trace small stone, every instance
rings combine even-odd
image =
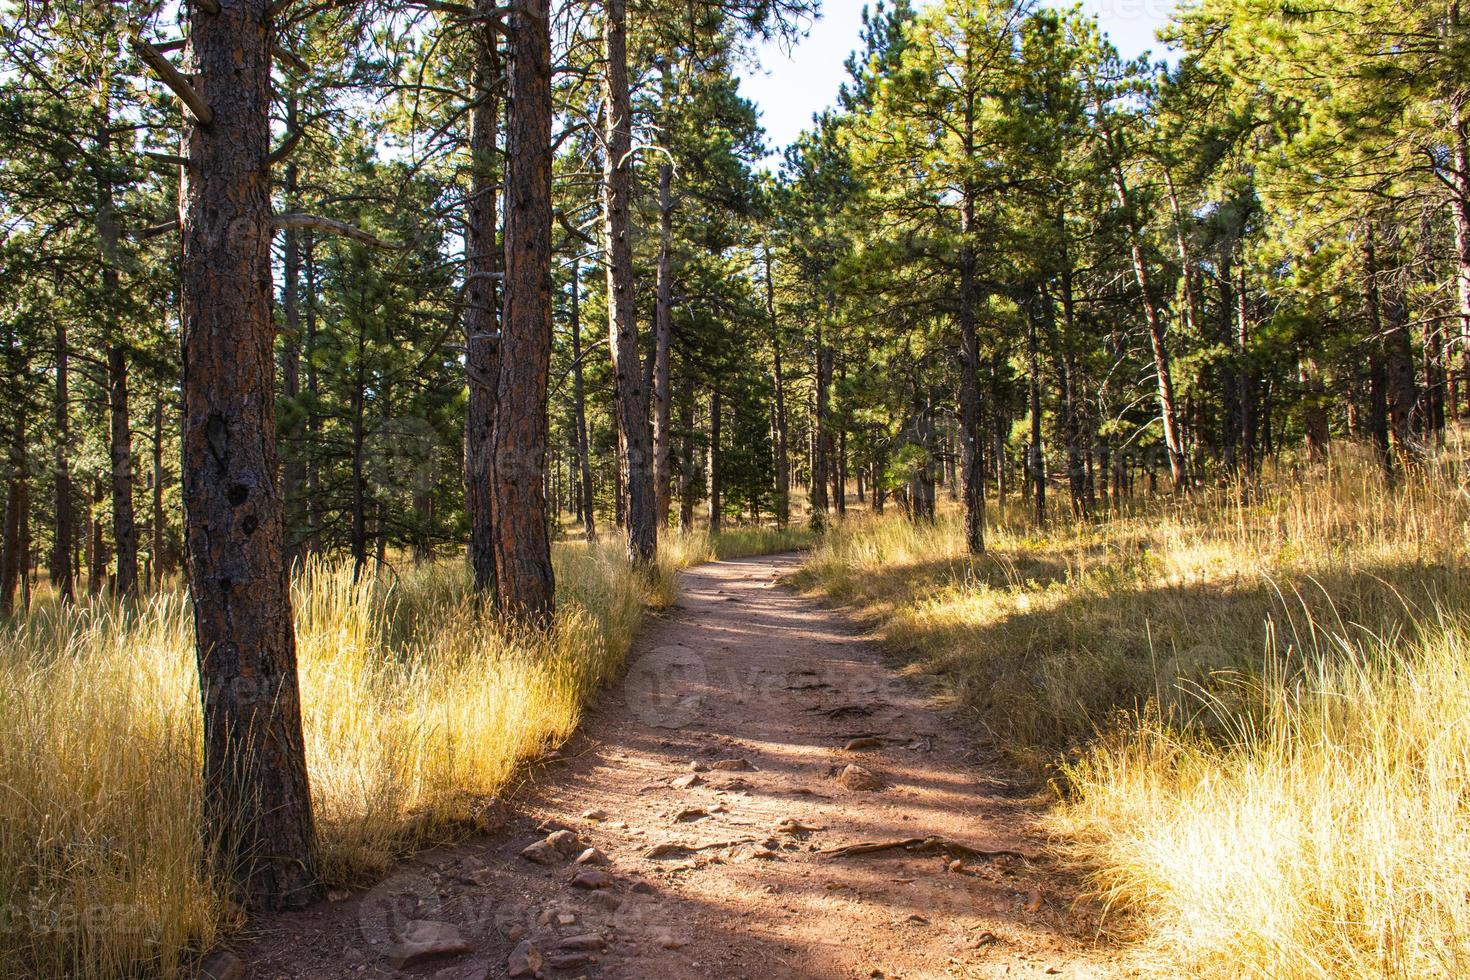
[[[699,807],[695,808],[686,808],[675,815],[674,822],[690,822],[711,817],[707,808]]]
[[[583,812],[581,815],[582,819],[597,822],[605,821],[609,815],[601,809],[592,809]]]
[[[690,771],[696,773],[701,773],[709,771],[709,765],[703,762],[697,760],[690,763]]]
[[[395,968],[402,969],[442,956],[460,955],[469,951],[470,947],[455,926],[449,923],[429,920],[413,920],[404,926],[401,940],[388,948],[387,958]]]
[[[244,980],[246,973],[246,966],[233,952],[218,950],[207,955],[199,965],[198,980]]]
[[[959,859],[954,859],[949,862],[947,866],[948,870],[952,872],[959,872],[963,870],[963,861]]]
[[[559,913],[556,917],[559,925],[564,926],[574,925],[578,919],[574,913]]]
[[[565,857],[554,847],[545,840],[540,840],[529,845],[520,852],[522,857],[534,863],[545,865],[556,864]]]
[[[711,768],[716,771],[754,771],[755,767],[745,759],[741,758],[733,758],[716,761]]]
[[[611,863],[609,858],[599,849],[595,847],[589,847],[576,858],[576,864],[587,865],[607,865]]]
[[[670,782],[670,786],[677,789],[688,789],[703,784],[703,778],[697,774],[691,773],[674,779]]]
[[[537,832],[548,835],[558,831],[571,829],[563,822],[550,817],[538,823]]]
[[[666,931],[662,931],[654,934],[654,938],[656,942],[661,948],[669,950],[675,950],[681,948],[686,945],[685,941]]]
[[[881,790],[885,784],[875,774],[863,767],[851,763],[843,769],[837,778],[837,782],[845,788],[854,791],[874,791]]]
[[[538,949],[528,940],[523,940],[515,948],[510,955],[507,964],[508,976],[513,978],[522,977],[533,977],[540,973],[544,965],[544,958]]]
[[[558,942],[556,948],[560,951],[592,951],[599,950],[605,947],[606,943],[602,935],[594,933],[588,933],[567,937]]]
[[[516,923],[510,927],[506,934],[508,940],[512,942],[519,942],[527,933],[527,927],[521,923]]]
[[[883,744],[881,739],[874,737],[858,737],[849,740],[844,747],[845,751],[859,751],[868,749],[879,748]]]
[[[610,888],[613,884],[613,878],[605,872],[597,871],[586,871],[575,876],[571,883],[572,887],[587,890],[596,890]]]
[[[578,853],[585,849],[586,845],[575,833],[569,830],[559,830],[552,833],[546,838],[546,842],[560,852],[569,857]]]
[[[343,889],[330,889],[327,894],[328,901],[332,903],[337,903],[346,900],[351,897],[350,891]]]
[[[646,881],[640,880],[633,883],[631,890],[635,893],[649,895],[656,894],[656,888],[650,883]]]

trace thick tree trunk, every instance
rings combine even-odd
[[[87,540],[88,594],[94,597],[99,596],[105,588],[107,580],[107,567],[109,556],[102,523],[99,518],[107,498],[106,486],[101,478],[94,479],[91,506],[88,511]]]
[[[180,190],[182,256],[180,270],[184,360],[183,479],[189,570],[204,718],[203,800],[210,853],[216,872],[234,882],[237,901],[253,910],[303,906],[317,896],[313,823],[301,723],[296,657],[275,443],[270,200],[270,0],[226,0],[216,15],[194,7],[187,52],[195,67],[195,86],[214,114],[210,125],[191,125]]]
[[[573,366],[573,402],[578,474],[585,537],[590,542],[597,538],[595,508],[586,411],[585,382],[581,340],[580,301],[580,262],[574,261],[572,273],[570,323]]]
[[[1221,410],[1220,435],[1222,462],[1226,473],[1234,474],[1239,464],[1238,456],[1241,440],[1241,412],[1239,394],[1237,390],[1237,359],[1233,353],[1235,349],[1235,299],[1231,248],[1223,249],[1219,277],[1220,290],[1217,339],[1221,349],[1227,352],[1215,365],[1221,392]]]
[[[655,496],[655,518],[659,528],[667,527],[671,503],[671,455],[670,356],[672,321],[672,298],[671,265],[673,197],[672,192],[672,165],[665,160],[658,169],[660,241],[657,266],[653,376],[653,461]]]
[[[74,568],[72,551],[75,534],[75,510],[72,498],[72,485],[70,469],[69,364],[70,355],[65,318],[58,316],[55,320],[55,369],[52,407],[55,440],[53,457],[54,494],[53,505],[55,525],[49,571],[52,585],[61,601],[68,603],[75,600]]]
[[[628,76],[626,0],[606,0],[604,21],[605,87],[604,99],[605,137],[603,195],[603,237],[605,246],[610,344],[618,422],[623,440],[622,470],[626,489],[626,523],[629,558],[637,566],[650,567],[656,559],[657,537],[652,451],[646,391],[643,382],[637,334],[630,221],[630,193],[632,158],[631,105]]]
[[[548,625],[556,609],[545,488],[548,429],[548,377],[552,343],[551,244],[552,206],[552,111],[549,0],[514,0],[509,18],[508,115],[506,144],[505,237],[505,294],[502,320],[501,363],[494,430],[492,519],[495,533],[495,563],[500,610],[517,619]]]
[[[781,339],[774,298],[773,264],[770,247],[768,243],[763,249],[765,271],[766,305],[772,346],[774,403],[774,446],[776,481],[773,508],[778,526],[785,527],[789,523],[791,471],[787,414],[785,400],[785,380],[783,370]]]
[[[464,321],[468,393],[464,445],[466,505],[469,528],[469,557],[476,588],[484,592],[496,589],[495,538],[492,497],[494,430],[501,361],[498,293],[495,282],[499,274],[497,168],[500,68],[497,34],[488,22],[476,30],[475,99],[470,122],[471,188],[467,201]],[[489,0],[481,0],[485,11],[495,5]]]

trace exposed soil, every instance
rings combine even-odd
[[[715,563],[686,573],[680,602],[644,626],[623,681],[603,694],[578,736],[517,795],[500,833],[419,856],[376,888],[287,917],[261,921],[234,944],[255,978],[431,977],[454,980],[507,976],[515,948],[529,941],[545,959],[546,977],[664,978],[1114,976],[1131,972],[1118,953],[1097,942],[1095,915],[1076,900],[1075,883],[1048,859],[1035,825],[1046,803],[983,755],[917,682],[898,675],[843,615],[781,587],[779,577],[797,568],[796,556],[776,556]],[[469,951],[395,970],[389,957],[409,919],[454,925]],[[577,836],[549,866],[530,862],[520,852],[563,827]],[[823,853],[846,845],[931,838],[948,840],[849,856]],[[574,863],[583,844],[603,852],[607,865]],[[879,789],[848,788],[867,782],[848,765],[860,766],[882,783]]]

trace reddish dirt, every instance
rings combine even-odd
[[[518,794],[504,830],[483,839],[421,855],[371,891],[287,917],[259,922],[233,945],[256,978],[432,977],[443,980],[503,977],[516,942],[528,938],[544,955],[581,957],[544,976],[624,978],[1100,977],[1131,973],[1116,952],[1096,942],[1096,918],[1076,900],[1074,882],[1048,859],[1036,824],[1047,803],[974,748],[975,743],[915,681],[900,676],[843,615],[779,585],[799,561],[790,555],[714,563],[685,573],[680,602],[644,627],[622,682],[605,692],[577,737]],[[453,923],[471,948],[466,953],[397,971],[387,960],[388,947],[410,918]],[[611,887],[585,891],[569,883],[584,868],[568,860],[547,867],[519,856],[554,827],[565,827],[607,856]],[[979,850],[1020,852],[992,858],[897,849],[845,858],[822,853],[851,843],[945,837]],[[883,781],[880,790],[849,790],[835,777],[849,764],[861,765]],[[567,938],[590,936],[583,951],[558,948]],[[853,738],[877,739],[875,747],[846,750]],[[659,844],[690,847],[656,857]]]

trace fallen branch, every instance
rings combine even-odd
[[[980,849],[946,837],[927,837],[900,839],[881,842],[864,842],[821,851],[823,855],[835,858],[858,856],[898,849],[904,849],[916,853],[927,853],[939,851],[980,859],[992,859],[1006,857],[1029,861],[1040,860],[1037,855],[1011,850],[990,850]]]
[[[274,216],[271,223],[277,228],[298,228],[324,232],[355,240],[379,248],[396,251],[400,246],[386,241],[347,223],[324,217],[302,213],[287,213]]]
[[[140,59],[152,68],[162,82],[174,92],[201,125],[207,125],[213,121],[213,111],[177,68],[159,51],[140,37],[129,37],[129,44]]]

